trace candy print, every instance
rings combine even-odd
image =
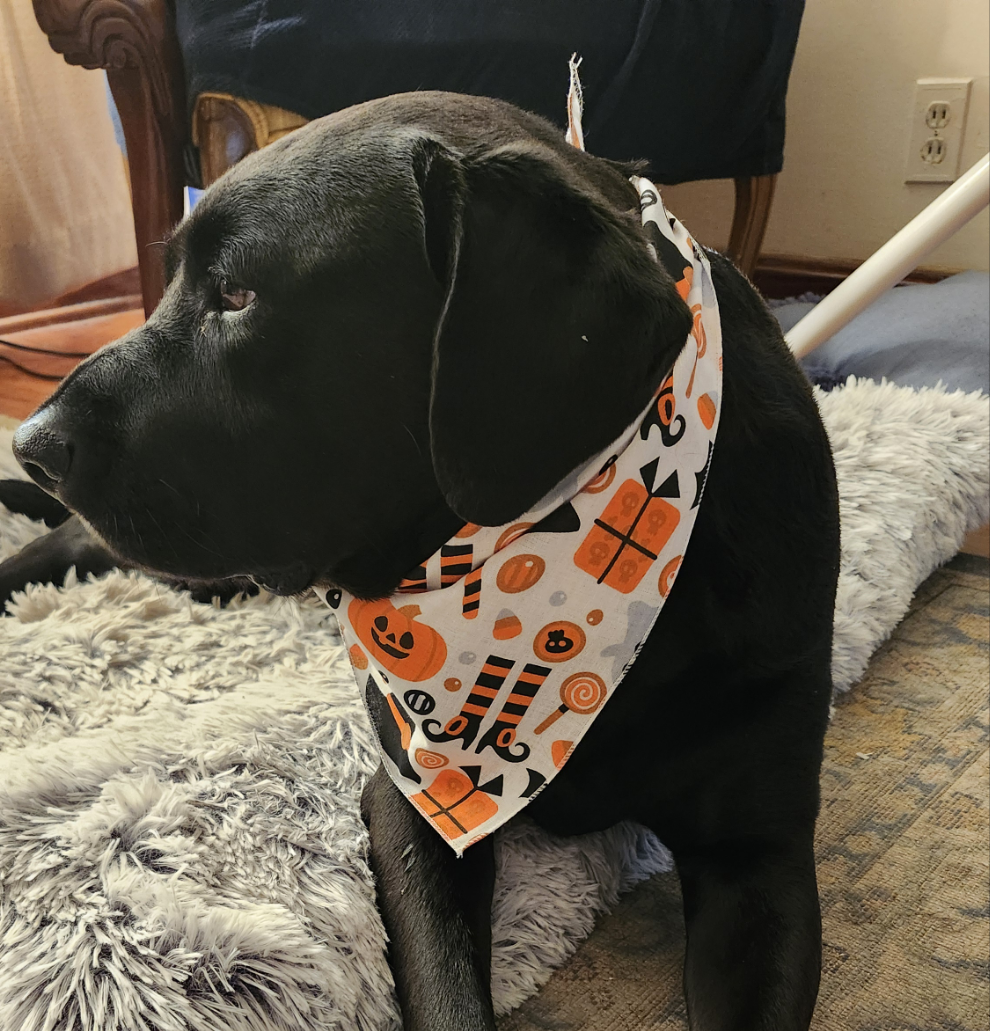
[[[551,755],[554,766],[558,769],[563,766],[573,746],[573,741],[567,740],[557,740],[552,743],[551,750]]]
[[[448,765],[449,761],[446,756],[440,753],[421,748],[417,748],[414,755],[415,762],[424,768],[430,770],[442,768]]]
[[[506,561],[499,570],[496,579],[496,585],[501,592],[508,593],[518,593],[528,590],[538,582],[545,572],[546,564],[543,558],[534,554],[522,554],[514,556]]]
[[[662,598],[666,598],[672,586],[682,561],[682,556],[678,555],[668,561],[661,572],[659,579],[659,592]]]
[[[634,176],[649,242],[692,314],[690,330],[674,362],[661,372],[655,395],[601,451],[573,469],[526,512],[502,527],[463,524],[405,576],[390,599],[358,601],[345,591],[330,595],[354,668],[369,671],[366,698],[388,775],[457,853],[504,824],[552,781],[617,690],[673,591],[690,539],[717,435],[722,394],[720,322],[710,267],[680,223],[666,212],[655,186]]]
[[[520,522],[512,525],[501,534],[495,546],[495,552],[501,551],[514,541],[529,531],[535,525],[531,522]]]
[[[583,488],[583,493],[594,494],[599,493],[608,489],[614,481],[616,473],[615,468],[615,456],[613,456],[599,474]]]
[[[577,624],[567,621],[555,621],[546,625],[539,631],[534,640],[533,649],[538,658],[544,661],[556,663],[570,660],[582,651],[586,642],[586,634]]]
[[[607,695],[607,688],[603,679],[593,672],[576,673],[568,678],[561,684],[560,693],[562,704],[547,717],[534,731],[540,735],[568,711],[583,715],[594,713],[603,703]]]
[[[703,424],[707,429],[711,429],[714,423],[716,414],[716,401],[708,392],[700,396],[697,403],[699,414]]]
[[[496,640],[508,640],[520,635],[522,631],[522,623],[514,613],[507,609],[502,609],[494,622],[492,634]]]

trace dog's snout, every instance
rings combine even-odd
[[[13,441],[13,451],[19,463],[38,485],[47,491],[55,493],[68,475],[72,466],[74,447],[64,428],[60,427],[54,413],[50,409],[36,414],[23,423],[16,431]]]

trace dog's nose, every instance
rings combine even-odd
[[[13,450],[16,458],[27,473],[45,490],[54,493],[68,474],[72,464],[73,448],[64,431],[57,426],[57,421],[51,409],[47,409],[32,416],[16,430],[13,441]]]

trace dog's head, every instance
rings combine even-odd
[[[617,436],[649,399],[686,340],[691,316],[645,242],[634,191],[619,168],[567,147],[552,127],[505,104],[441,94],[415,94],[374,102],[320,120],[243,161],[211,188],[168,245],[169,282],[164,298],[147,323],[81,364],[16,435],[15,451],[29,474],[85,519],[119,556],[153,571],[202,580],[244,574],[286,594],[316,583],[338,584],[365,598],[389,593],[403,575],[466,521],[495,526],[521,515],[569,472]]]

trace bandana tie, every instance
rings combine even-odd
[[[721,329],[709,262],[681,224],[666,212],[656,187],[645,178],[633,177],[654,255],[668,270],[695,317],[686,344],[652,400],[613,444],[581,466],[517,521],[496,528],[468,524],[402,581],[394,596],[366,602],[337,589],[325,592],[325,600],[336,612],[359,686],[363,682],[385,767],[397,786],[458,854],[520,812],[559,772],[632,665],[675,582],[701,501],[718,427],[721,392]]]

